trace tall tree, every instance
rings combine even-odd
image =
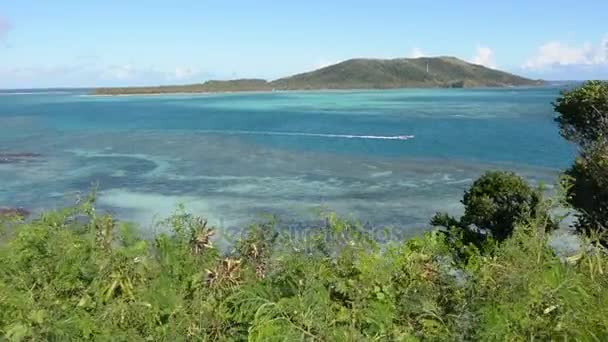
[[[580,146],[580,154],[571,168],[565,172],[571,179],[571,185],[568,192],[568,201],[578,212],[577,230],[582,233],[589,234],[593,232],[598,232],[602,235],[601,239],[604,244],[608,244],[608,82],[602,81],[590,81],[577,88],[563,92],[554,104],[554,110],[560,114],[556,119],[560,127],[560,132],[562,136]]]

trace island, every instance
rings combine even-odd
[[[212,80],[197,84],[181,85],[168,85],[148,87],[125,87],[97,88],[92,91],[96,95],[123,95],[181,93],[204,93],[261,91],[305,90],[391,89],[408,88],[462,88],[532,86],[544,84],[542,80],[533,80],[502,71],[467,62],[454,57],[434,57],[383,59],[352,59],[312,71],[270,81],[260,79]]]

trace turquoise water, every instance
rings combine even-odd
[[[459,90],[455,89],[328,92],[253,93],[245,94],[100,97],[88,96],[86,90],[0,92],[0,153],[35,153],[40,155],[0,164],[0,206],[23,207],[36,211],[72,203],[95,184],[99,185],[99,204],[103,208],[148,227],[154,219],[167,216],[179,202],[222,228],[237,226],[263,214],[275,214],[293,225],[318,217],[319,210],[329,209],[376,226],[399,226],[411,233],[423,229],[431,215],[439,209],[456,214],[462,210],[459,203],[463,190],[485,169],[513,169],[532,181],[554,183],[559,171],[571,164],[575,150],[559,136],[551,104],[560,91],[556,88],[507,89]]]

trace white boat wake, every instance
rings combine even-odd
[[[258,131],[236,130],[204,130],[199,132],[208,133],[228,134],[237,135],[260,135],[283,136],[291,136],[314,137],[336,138],[351,139],[368,139],[391,140],[407,140],[412,139],[416,136],[412,135],[383,136],[371,135],[359,135],[337,134],[308,133],[304,132],[290,132],[268,131]]]

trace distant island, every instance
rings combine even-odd
[[[213,80],[198,84],[143,87],[118,87],[94,89],[94,95],[123,95],[177,93],[235,92],[256,91],[313,90],[381,89],[416,88],[459,88],[527,86],[542,85],[543,81],[529,79],[505,72],[470,63],[457,58],[456,57],[431,57],[388,59],[352,59],[313,71],[270,81],[262,79],[240,79],[223,81]]]

